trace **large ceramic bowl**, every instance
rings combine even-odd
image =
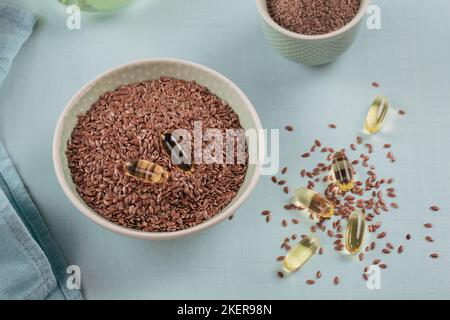
[[[277,24],[271,17],[268,11],[267,4],[267,0],[256,0],[256,7],[261,17],[264,33],[269,43],[283,56],[298,63],[309,65],[321,65],[329,63],[335,60],[351,47],[357,36],[362,21],[370,3],[370,0],[362,0],[358,11],[355,17],[344,27],[333,32],[321,35],[304,35],[293,32],[286,29]]]
[[[237,86],[224,76],[204,66],[185,61],[170,59],[151,59],[134,62],[120,66],[100,75],[85,86],[74,96],[65,108],[60,117],[55,130],[53,148],[53,160],[57,177],[64,192],[73,205],[92,221],[105,228],[123,235],[141,239],[172,239],[192,234],[212,226],[231,216],[247,198],[254,188],[259,178],[261,166],[260,160],[253,164],[249,164],[244,182],[235,198],[218,214],[196,226],[175,232],[145,232],[124,227],[109,221],[98,214],[85,203],[76,191],[75,186],[72,180],[65,151],[72,132],[77,123],[78,115],[84,114],[103,93],[122,85],[145,80],[157,79],[162,76],[172,77],[189,81],[193,80],[206,87],[212,92],[227,102],[238,115],[242,126],[245,130],[251,128],[257,130],[257,143],[259,159],[262,159],[264,145],[261,124],[256,111],[247,97]]]

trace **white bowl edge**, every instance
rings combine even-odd
[[[114,67],[102,73],[90,81],[77,92],[71,99],[63,110],[58,120],[54,134],[52,151],[54,167],[58,181],[67,197],[74,206],[89,219],[102,227],[119,234],[133,238],[151,240],[166,240],[184,237],[206,229],[215,225],[229,217],[239,208],[252,192],[256,185],[261,174],[262,160],[265,153],[265,148],[264,137],[260,120],[253,105],[243,91],[232,81],[220,73],[202,65],[185,60],[169,58],[150,58],[131,62]],[[64,176],[60,154],[61,144],[61,136],[63,128],[64,119],[68,111],[77,99],[87,92],[91,86],[102,78],[110,73],[129,66],[134,65],[159,62],[168,63],[172,62],[189,65],[211,74],[228,84],[239,96],[245,103],[258,131],[258,162],[247,188],[236,200],[230,207],[198,225],[185,229],[173,232],[146,232],[124,227],[116,224],[87,209],[87,204],[83,204],[73,193],[66,182]]]

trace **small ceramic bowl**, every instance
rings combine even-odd
[[[267,0],[256,0],[256,5],[259,13],[262,19],[262,24],[265,35],[269,43],[283,56],[298,63],[309,65],[323,65],[334,61],[348,49],[353,43],[358,33],[361,23],[371,0],[361,0],[361,5],[354,19],[342,28],[327,34],[319,35],[303,35],[288,30],[282,27],[275,22],[268,13]]]
[[[244,182],[235,198],[218,214],[198,225],[182,230],[174,232],[146,232],[123,227],[104,218],[88,206],[79,195],[72,180],[65,151],[72,132],[78,121],[78,115],[84,114],[101,95],[122,85],[145,80],[157,79],[162,76],[172,77],[188,81],[194,80],[199,84],[204,86],[227,102],[238,115],[242,126],[245,130],[251,128],[257,130],[258,159],[262,159],[264,148],[262,129],[258,115],[248,98],[237,86],[224,76],[206,67],[186,61],[171,59],[151,59],[134,62],[120,66],[100,75],[82,88],[71,100],[65,108],[60,117],[55,130],[53,146],[53,158],[55,171],[60,184],[64,192],[73,205],[92,221],[109,230],[130,237],[153,240],[178,238],[192,234],[213,226],[231,216],[247,198],[255,187],[260,175],[261,163],[249,164]]]

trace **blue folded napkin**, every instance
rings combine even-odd
[[[70,289],[66,284],[67,275],[66,271],[67,265],[64,258],[48,231],[38,211],[0,141],[0,300],[11,299],[83,299],[80,290]],[[37,18],[32,14],[0,3],[0,86],[6,75],[14,58],[32,31]]]

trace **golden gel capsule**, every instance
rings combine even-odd
[[[366,229],[366,224],[364,214],[359,210],[355,210],[349,217],[347,223],[345,241],[346,250],[351,254],[354,254],[358,252],[362,246],[364,241],[364,237]]]
[[[161,142],[164,149],[171,159],[175,165],[184,171],[192,171],[193,167],[191,160],[185,152],[180,144],[172,133],[164,133],[161,137]]]
[[[365,126],[366,130],[370,133],[374,133],[378,132],[381,128],[383,124],[386,117],[388,111],[389,105],[387,98],[382,96],[378,96],[374,101],[369,109],[366,119]]]
[[[287,272],[293,272],[298,270],[302,266],[314,255],[315,255],[320,246],[320,241],[318,237],[314,236],[305,236],[297,245],[290,249],[283,261],[282,265],[283,269]]]
[[[336,181],[338,185],[342,191],[348,191],[352,189],[354,185],[352,166],[350,162],[346,156],[342,151],[337,151],[333,156],[332,163],[332,167]]]
[[[320,194],[312,190],[307,188],[301,187],[296,190],[294,194],[294,204],[307,209],[318,216],[324,218],[331,218],[334,213],[334,208],[333,204]]]
[[[125,174],[145,183],[163,183],[167,181],[169,176],[169,173],[167,169],[161,166],[150,161],[144,160],[136,160],[125,163],[124,168]]]

